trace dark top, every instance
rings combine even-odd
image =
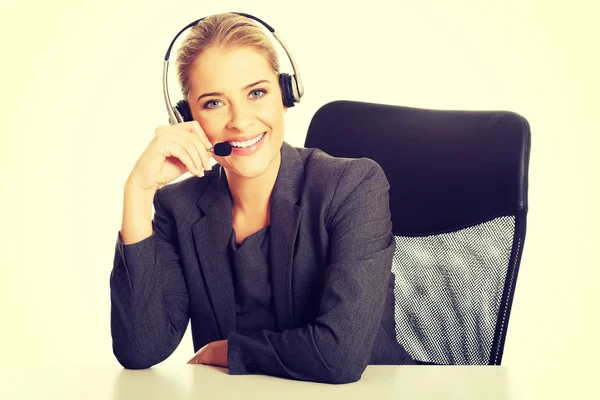
[[[243,334],[249,334],[263,330],[276,331],[271,287],[272,283],[269,259],[270,251],[269,237],[270,230],[268,226],[245,238],[241,244],[236,244],[236,235],[233,227],[230,242],[230,252],[235,298],[236,322],[236,332]]]
[[[207,344],[219,340],[228,340],[228,366],[230,375],[259,373],[301,380],[334,383],[349,383],[359,379],[368,364],[387,365],[413,364],[411,357],[397,340],[394,313],[394,278],[391,269],[395,246],[389,206],[389,185],[383,169],[375,162],[366,158],[334,158],[317,149],[295,148],[284,142],[281,148],[281,165],[272,191],[269,228],[271,288],[276,331],[263,330],[245,335],[236,332],[236,305],[230,253],[232,226],[232,204],[224,169],[218,164],[202,178],[193,177],[161,187],[154,196],[153,235],[139,242],[126,245],[118,235],[111,279],[111,330],[114,354],[125,368],[141,369],[148,368],[168,358],[179,344],[190,323],[195,353]],[[404,323],[397,329],[406,329]]]

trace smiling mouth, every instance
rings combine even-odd
[[[263,132],[262,134],[253,139],[245,141],[231,141],[227,142],[233,147],[236,148],[247,148],[252,146],[259,142],[263,139],[267,132]]]

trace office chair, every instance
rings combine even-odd
[[[419,364],[454,365],[500,365],[525,236],[526,226],[530,130],[528,121],[517,113],[500,111],[454,111],[425,109],[350,101],[334,101],[321,107],[311,120],[305,143],[306,148],[318,148],[333,156],[351,158],[367,157],[377,162],[383,169],[390,183],[390,207],[396,246],[392,268],[395,279],[395,311],[397,340]]]

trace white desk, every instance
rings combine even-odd
[[[359,399],[377,400],[382,399],[442,399],[446,400],[521,399],[600,399],[578,385],[564,386],[565,382],[556,376],[541,373],[535,368],[515,370],[505,367],[471,366],[438,367],[426,366],[369,366],[359,381],[351,384],[335,385],[296,381],[260,375],[230,376],[225,369],[210,366],[186,365],[158,365],[148,370],[126,370],[117,365],[93,367],[39,367],[8,369],[2,375],[0,390],[0,399],[122,400],[141,399],[145,400],[160,399],[176,400],[183,399],[328,399],[332,400]]]

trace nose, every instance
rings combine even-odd
[[[254,120],[252,111],[252,107],[246,104],[240,103],[242,104],[233,105],[233,103],[230,107],[230,117],[227,126],[228,129],[233,130],[237,130],[243,132],[254,123]]]

